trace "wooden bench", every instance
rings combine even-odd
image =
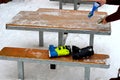
[[[23,48],[8,47],[4,47],[0,52],[0,59],[3,60],[10,60],[17,61],[18,63],[18,78],[22,80],[24,80],[24,62],[34,62],[48,64],[56,64],[60,65],[73,66],[77,66],[84,67],[85,69],[85,74],[84,78],[86,78],[83,80],[90,80],[90,69],[91,67],[98,68],[109,68],[110,65],[107,62],[107,61],[109,58],[109,56],[104,54],[95,54],[92,56],[86,59],[74,60],[73,60],[71,56],[60,57],[56,58],[49,58],[49,51],[44,49],[39,49]]]

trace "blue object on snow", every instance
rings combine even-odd
[[[94,2],[93,5],[92,10],[89,12],[88,17],[91,18],[94,14],[95,11],[100,7],[100,3],[96,2]]]
[[[56,47],[52,46],[54,45],[49,45],[49,57],[57,57],[58,55],[56,51],[55,50]]]

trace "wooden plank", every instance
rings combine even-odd
[[[6,24],[7,29],[8,28],[12,27],[17,28],[39,28],[37,29],[42,28],[55,29],[72,30],[76,30],[91,31],[106,32],[110,32],[111,30],[110,25],[109,23],[104,25],[100,24],[97,24],[97,20],[102,17],[106,16],[108,14],[105,12],[95,12],[94,16],[93,16],[90,20],[87,16],[89,12],[90,11],[74,10],[67,10],[51,9],[45,8],[41,8],[36,11],[30,11],[32,12],[26,11],[22,11],[17,14],[10,22]]]
[[[49,51],[47,50],[42,49],[38,49],[24,48],[20,48],[10,47],[7,47],[3,48],[0,52],[0,56],[7,57],[16,58],[20,59],[18,58],[24,58],[29,59],[27,58],[32,59],[45,60],[48,61],[46,60],[54,61],[67,62],[71,62],[75,63],[73,62],[81,63],[96,64],[105,64],[106,66],[106,60],[109,59],[109,55],[103,54],[95,54],[92,56],[88,58],[76,60],[73,60],[71,56],[66,56],[54,58],[49,58]]]

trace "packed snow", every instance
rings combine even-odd
[[[39,32],[35,31],[31,31],[13,30],[8,30],[5,28],[6,23],[10,21],[18,12],[23,11],[35,11],[39,9],[40,8],[52,8],[59,9],[59,4],[57,1],[41,0],[13,0],[13,1],[6,3],[0,4],[0,49],[7,46],[17,47],[34,48],[40,48],[39,45]],[[120,31],[120,20],[113,22],[111,22],[111,35],[95,35],[94,42],[94,49],[95,53],[97,53],[108,54],[110,57],[109,64],[110,62],[110,67],[109,69],[95,68],[91,68],[91,71],[90,80],[108,80],[112,77],[117,77],[117,71],[120,66],[120,46],[119,48],[120,41],[120,35],[119,37]],[[25,80],[84,80],[84,69],[83,67],[65,66],[61,65],[57,65],[57,67],[55,70],[51,70],[47,64],[31,63],[25,63]],[[17,69],[17,62],[13,61],[0,60],[0,80],[18,80]],[[68,45],[75,45],[81,48],[89,45],[89,35],[87,34],[75,34],[69,33],[68,36],[66,43]],[[51,44],[54,44],[56,47],[58,44],[58,34],[55,32],[44,32],[44,48],[49,48],[47,47]],[[99,11],[103,11],[108,13],[108,15],[114,13],[117,9],[118,6],[112,5],[104,5],[97,10]],[[81,4],[78,9],[79,10],[90,10],[92,7],[92,5],[90,4]],[[69,9],[73,10],[73,6],[75,5],[71,4],[67,3],[68,4],[64,4],[63,9]]]

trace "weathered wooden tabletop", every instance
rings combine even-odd
[[[41,28],[54,29],[71,30],[76,30],[91,31],[106,32],[110,33],[111,31],[111,27],[109,23],[104,25],[102,24],[98,24],[97,21],[98,19],[107,15],[107,13],[103,12],[95,12],[95,13],[93,17],[89,19],[87,16],[88,16],[89,11],[75,10],[67,10],[53,9],[45,8],[41,8],[36,11],[22,11],[20,12],[14,17],[13,18],[10,22],[6,24],[6,27],[9,28],[13,27],[16,28],[32,28],[36,29]]]

